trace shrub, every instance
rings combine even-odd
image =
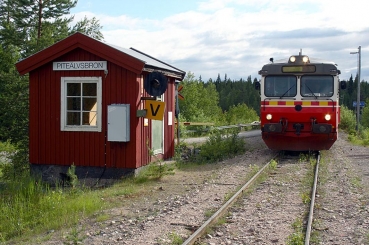
[[[259,118],[257,114],[254,109],[250,108],[245,104],[238,104],[238,105],[230,107],[228,112],[225,113],[227,122],[230,125],[244,123],[248,123],[250,122],[259,120]]]
[[[340,111],[340,123],[339,125],[341,129],[346,131],[350,133],[354,131],[355,131],[356,123],[356,117],[353,111],[349,109],[345,106],[341,106]]]
[[[223,136],[221,130],[214,130],[211,134],[206,142],[200,147],[199,157],[195,159],[199,162],[213,162],[220,161],[224,159],[229,158],[241,153],[245,152],[245,143],[243,139],[238,136],[240,129],[238,128],[234,128],[225,133],[227,134]]]

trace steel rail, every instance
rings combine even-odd
[[[270,164],[272,160],[271,160],[250,179],[246,184],[242,186],[240,190],[235,193],[221,208],[215,213],[199,228],[181,245],[191,245],[195,243],[195,241],[205,233],[207,228],[211,225],[215,223],[220,216],[224,214],[231,205],[240,197],[244,190],[250,186],[257,178]],[[278,154],[271,158],[274,159]]]
[[[309,214],[307,228],[305,236],[305,245],[309,245],[310,241],[311,232],[312,226],[313,215],[315,202],[316,191],[318,178],[319,166],[320,158],[320,154],[318,151],[316,164],[315,168],[314,183],[312,191],[311,198]]]

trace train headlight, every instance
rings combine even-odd
[[[267,120],[271,120],[272,119],[272,115],[271,114],[267,114],[266,117]]]
[[[309,59],[308,56],[304,56],[302,59],[303,62],[306,63],[310,60]]]
[[[331,115],[327,114],[325,116],[325,120],[327,121],[331,120]]]
[[[296,57],[295,56],[291,56],[290,58],[290,62],[295,62],[296,61]]]

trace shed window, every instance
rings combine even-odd
[[[101,100],[102,102],[101,93],[102,95],[101,77],[61,77],[61,131],[94,131],[101,132]]]

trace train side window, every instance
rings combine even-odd
[[[295,76],[289,75],[287,76],[268,76],[265,78],[264,95],[268,97],[292,97],[296,96],[297,92],[297,79]]]

